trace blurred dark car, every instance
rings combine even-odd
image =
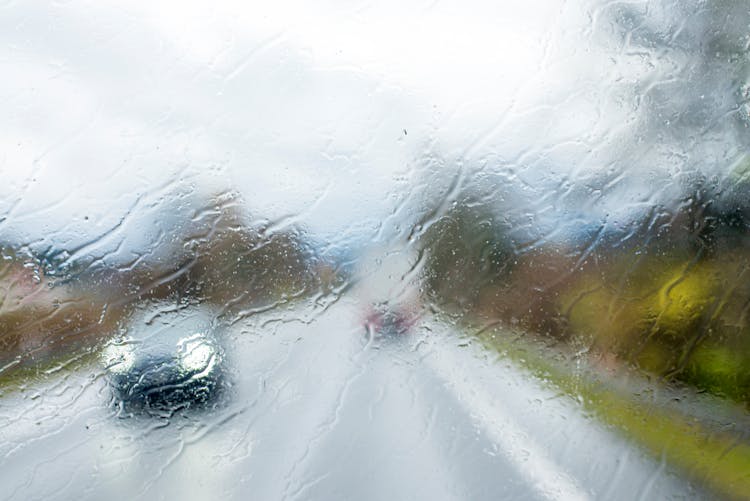
[[[164,328],[145,323],[136,337],[127,338],[119,342],[110,343],[105,350],[105,360],[108,379],[116,403],[126,412],[152,411],[161,414],[187,408],[199,408],[216,400],[226,382],[224,368],[225,352],[207,325],[197,325],[193,317],[184,315],[176,320],[171,319]],[[158,331],[150,335],[142,335],[150,330]]]

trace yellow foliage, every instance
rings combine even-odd
[[[706,311],[715,300],[719,283],[715,272],[707,264],[700,264],[692,266],[686,263],[667,272],[662,280],[662,286],[656,295],[651,312],[655,319],[657,328],[661,331],[677,337],[684,337],[691,334],[693,329]]]

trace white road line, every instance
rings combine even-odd
[[[468,356],[466,361],[459,361],[456,353],[451,352],[456,348],[441,341],[431,345],[432,350],[429,356],[425,357],[424,362],[433,369],[437,376],[446,382],[447,387],[454,392],[458,401],[464,406],[465,410],[496,444],[525,480],[546,499],[572,501],[588,501],[592,497],[580,487],[577,482],[549,457],[547,452],[498,404],[496,399],[485,390],[481,381],[471,381],[469,373],[461,368],[481,363],[481,358]]]

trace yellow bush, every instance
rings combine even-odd
[[[660,333],[669,335],[676,338],[684,338],[693,335],[702,317],[714,302],[718,291],[719,280],[716,273],[710,265],[703,263],[691,266],[687,263],[670,270],[665,274],[660,288],[651,307],[651,314],[655,321],[655,327]]]

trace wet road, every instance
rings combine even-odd
[[[400,499],[677,499],[702,497],[687,482],[587,416],[576,403],[544,387],[523,371],[470,343],[439,323],[425,319],[403,337],[369,336],[362,325],[362,307],[346,297],[321,314],[293,321],[294,312],[257,314],[232,326],[223,336],[231,385],[215,409],[179,412],[169,419],[143,416],[118,416],[103,371],[91,367],[59,371],[0,398],[0,499],[357,499],[365,500]],[[199,315],[186,309],[180,315]]]

